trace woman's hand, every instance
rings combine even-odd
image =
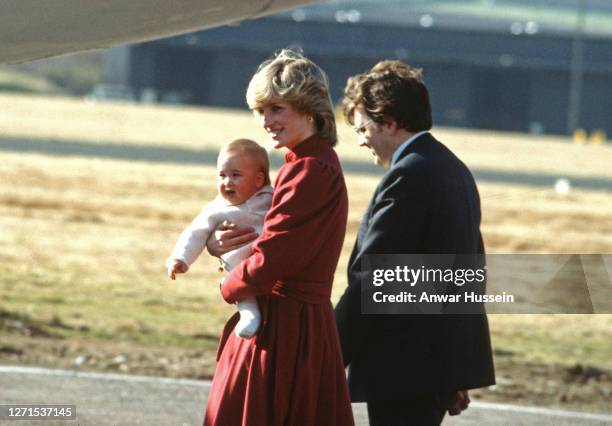
[[[244,226],[240,226],[224,221],[211,235],[207,242],[207,249],[210,254],[216,257],[219,257],[228,252],[236,249],[243,245],[256,239],[258,235],[253,227]]]

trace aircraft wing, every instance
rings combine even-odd
[[[0,0],[0,63],[15,63],[79,51],[110,47],[121,44],[145,41],[236,22],[269,14],[315,2],[314,0]]]

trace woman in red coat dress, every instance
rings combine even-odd
[[[262,233],[254,245],[252,255],[235,268],[220,285],[223,297],[229,304],[248,297],[257,297],[262,314],[262,325],[256,337],[250,340],[239,338],[232,332],[239,315],[231,317],[223,330],[218,355],[218,364],[214,375],[204,422],[205,426],[354,425],[332,305],[330,301],[333,278],[345,234],[348,208],[347,192],[340,164],[333,148],[337,140],[335,122],[325,74],[318,66],[298,53],[285,49],[260,66],[247,88],[247,102],[275,143],[275,148],[286,148],[285,162],[277,175],[271,208],[266,216]]]

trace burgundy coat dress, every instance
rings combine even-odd
[[[271,208],[265,218],[262,234],[253,247],[253,254],[231,272],[221,286],[222,295],[229,304],[256,295],[262,314],[262,325],[256,338],[247,341],[238,337],[232,332],[239,318],[237,313],[225,324],[219,347],[218,364],[213,378],[204,422],[204,426],[347,425],[354,424],[333,309],[330,300],[333,278],[345,234],[348,210],[347,190],[337,155],[329,144],[315,135],[303,141],[285,155],[286,163],[281,167],[276,181]]]

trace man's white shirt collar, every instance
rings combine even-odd
[[[409,138],[400,145],[395,151],[392,156],[391,163],[391,165],[395,164],[395,163],[408,146],[415,140],[422,135],[423,135],[429,132],[427,131],[420,131]]]

